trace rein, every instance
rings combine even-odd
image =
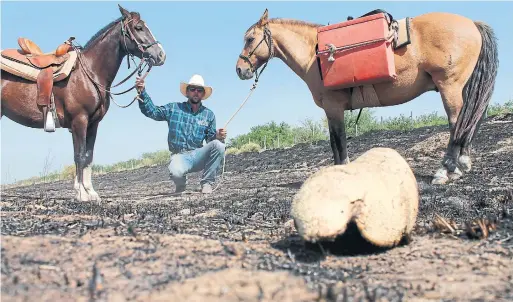
[[[226,129],[228,125],[236,115],[249,99],[256,88],[257,86],[257,81],[258,81],[255,77],[255,81],[250,89],[250,91],[246,98],[235,112],[225,124],[223,129]],[[212,189],[212,193],[213,192],[218,189],[221,184],[222,180],[224,180],[225,169],[226,159],[226,151],[225,149],[224,155],[222,172],[218,183],[215,188]]]
[[[117,93],[111,92],[111,89],[119,86],[124,83],[129,79],[137,72],[140,77],[145,67],[149,67],[142,78],[143,80],[149,73],[152,67],[151,60],[148,60],[144,55],[147,54],[146,49],[160,42],[156,41],[149,44],[140,43],[133,34],[128,24],[134,20],[130,18],[127,22],[121,21],[121,32],[123,36],[123,43],[125,51],[127,54],[127,62],[129,70],[130,68],[130,64],[129,59],[132,59],[135,65],[134,55],[128,50],[126,43],[126,37],[129,37],[137,46],[142,53],[143,57],[135,70],[124,79],[117,84],[109,87],[109,88],[95,81],[91,75],[89,69],[85,66],[80,49],[80,45],[74,45],[72,41],[71,45],[77,53],[78,60],[85,74],[96,87],[105,92],[108,93],[109,98],[119,107],[126,108],[133,104],[140,96],[139,92],[128,105],[119,105],[114,99],[112,95],[121,95],[127,93],[135,88],[135,84],[130,88],[122,92]],[[143,66],[144,62],[147,64]]]
[[[228,125],[249,99],[253,93],[257,86],[260,76],[264,70],[268,63],[274,56],[274,46],[272,40],[272,35],[267,25],[264,28],[264,35],[262,39],[252,51],[247,56],[241,55],[238,56],[250,65],[250,69],[256,74],[254,82],[251,88],[249,93],[246,98],[235,112],[225,124],[223,129],[226,129]],[[249,59],[260,45],[264,40],[268,46],[269,53],[269,57],[264,64],[259,73],[257,68],[256,70]],[[224,178],[226,162],[226,151],[225,151],[223,160],[223,164],[222,173],[219,180],[218,184],[212,190],[212,192],[216,191],[220,186]]]

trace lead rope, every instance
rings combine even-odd
[[[249,58],[260,44],[264,41],[268,44],[269,56],[259,73],[257,68],[255,71],[255,80],[249,93],[245,100],[242,103],[237,110],[225,124],[224,129],[226,129],[228,125],[235,116],[249,99],[252,94],[256,88],[259,80],[259,78],[265,69],[268,63],[274,56],[274,50],[272,36],[271,32],[267,26],[265,26],[264,31],[264,35],[262,39],[256,47],[250,53],[248,56],[249,57],[241,56],[240,57],[250,64],[251,69],[253,69],[253,65],[250,61]],[[223,166],[222,173],[216,186],[212,191],[213,192],[218,189],[221,183],[224,178],[225,171],[226,153],[225,149],[223,161]]]
[[[250,90],[249,94],[239,107],[231,117],[226,123],[223,128],[226,129],[228,125],[232,120],[249,99],[256,88],[257,86],[258,80],[255,80],[255,82]],[[213,190],[211,191],[213,192],[217,190],[224,179],[225,170],[226,156],[227,154],[225,149],[223,160],[222,172],[221,176],[220,176],[217,184]]]

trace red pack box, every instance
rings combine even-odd
[[[324,86],[333,89],[338,89],[395,80],[396,76],[392,41],[387,39],[390,34],[387,21],[383,13],[376,14],[318,28],[318,51],[317,55],[320,61],[320,65]]]

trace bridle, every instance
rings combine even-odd
[[[131,18],[128,19],[123,19],[120,21],[121,25],[121,31],[123,38],[123,43],[124,49],[127,55],[127,59],[128,69],[130,69],[130,63],[129,59],[133,60],[135,66],[134,54],[129,51],[126,42],[127,37],[135,43],[142,54],[142,58],[136,69],[124,79],[117,84],[108,88],[94,80],[89,71],[83,63],[82,54],[80,50],[82,47],[79,45],[75,45],[70,41],[73,48],[77,53],[77,57],[82,69],[86,75],[93,83],[97,88],[97,90],[102,90],[108,93],[109,98],[118,106],[122,108],[128,108],[136,99],[140,98],[138,93],[129,104],[124,106],[116,103],[112,95],[119,95],[124,94],[134,89],[135,85],[125,91],[118,93],[111,92],[110,88],[114,88],[122,84],[132,77],[137,72],[139,77],[143,79],[148,75],[153,65],[152,58],[148,56],[149,54],[146,50],[150,47],[156,44],[160,44],[159,40],[152,43],[142,43],[136,38],[128,24],[135,19]],[[145,67],[149,67],[142,78],[141,75]],[[101,94],[98,92],[101,99]]]
[[[123,22],[121,24],[121,32],[123,36],[123,43],[125,51],[127,54],[127,58],[128,68],[130,68],[128,57],[130,57],[133,59],[134,55],[131,53],[129,51],[126,44],[126,37],[130,38],[136,45],[143,55],[143,59],[146,59],[145,54],[147,55],[149,54],[146,50],[152,46],[156,44],[159,44],[159,41],[155,41],[152,43],[142,43],[136,38],[128,24],[132,22],[135,19],[127,19],[127,23]]]
[[[274,47],[271,32],[266,23],[264,27],[262,40],[258,43],[255,47],[248,55],[249,56],[240,55],[238,56],[250,65],[250,70],[256,74],[255,79],[255,83],[257,83],[260,76],[270,60],[274,57]],[[269,56],[268,58],[263,65],[263,66],[260,72],[255,67],[251,62],[249,58],[251,57],[260,45],[260,44],[265,41],[268,46]]]

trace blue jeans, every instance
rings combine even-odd
[[[224,158],[225,148],[225,144],[216,139],[208,143],[202,147],[194,150],[172,155],[171,160],[169,165],[170,177],[175,183],[176,187],[185,186],[186,184],[186,174],[192,172],[198,172],[203,170],[203,174],[200,183],[202,185],[206,183],[213,183],[217,175],[217,172]]]

